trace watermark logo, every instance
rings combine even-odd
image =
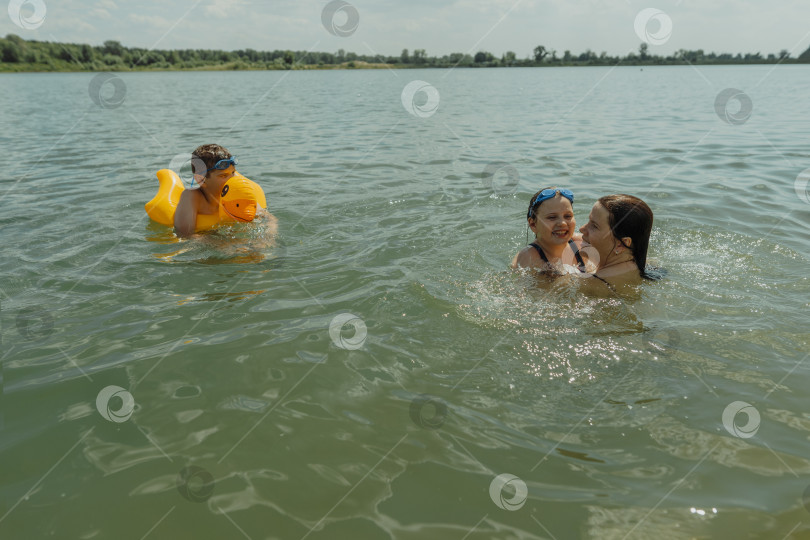
[[[19,310],[16,320],[16,328],[21,337],[28,339],[44,338],[48,336],[53,332],[54,324],[53,318],[48,312],[38,308],[32,307]]]
[[[447,416],[447,406],[444,401],[434,396],[423,394],[411,401],[409,412],[410,417],[415,424],[421,428],[433,430],[440,428],[444,423]]]
[[[587,264],[589,268],[597,268],[600,263],[601,257],[597,249],[593,246],[589,244],[584,244],[580,249],[580,251]]]
[[[97,106],[107,109],[112,109],[120,107],[124,102],[126,95],[126,85],[120,77],[111,73],[99,73],[93,77],[89,85],[88,90],[90,98]],[[113,93],[110,95],[110,87]]]
[[[337,347],[348,350],[355,350],[362,347],[367,337],[367,327],[362,319],[350,313],[341,313],[334,317],[331,322],[329,328],[329,334],[332,341]],[[344,337],[342,333],[343,329],[347,325],[353,326],[354,334],[352,337]]]
[[[575,274],[570,274],[576,277],[582,279],[590,277],[592,274],[588,272],[595,272],[599,264],[600,258],[601,258],[597,249],[589,244],[584,243],[579,249],[579,252],[585,263],[586,271],[585,273],[579,272]],[[571,250],[564,250],[562,257],[563,264],[579,267],[579,262],[574,254]]]
[[[128,420],[131,416],[135,407],[135,402],[132,394],[123,388],[115,385],[111,385],[102,389],[99,393],[96,400],[96,406],[98,411],[106,420],[117,423],[122,423]],[[117,410],[113,409],[110,403],[115,398],[121,399],[121,405]]]
[[[191,502],[197,503],[204,502],[210,498],[213,493],[215,486],[215,482],[212,474],[205,469],[197,466],[188,466],[179,471],[176,481],[177,488],[179,492],[183,497]]]
[[[729,404],[724,410],[722,416],[722,421],[725,428],[730,434],[740,438],[752,438],[757,432],[760,425],[760,415],[757,409],[748,403],[740,401],[736,401]],[[737,425],[736,418],[741,412],[747,416],[747,423],[742,426]]]
[[[517,511],[524,505],[528,495],[528,490],[526,484],[519,477],[507,473],[503,473],[494,478],[490,485],[489,492],[492,501],[501,509],[512,511]],[[507,486],[515,491],[511,498],[504,496],[504,490]]]
[[[739,125],[743,124],[750,118],[753,108],[753,103],[750,97],[742,91],[734,88],[727,88],[718,93],[714,105],[715,111],[719,118],[730,125]],[[734,111],[729,105],[734,102],[738,103],[739,107]]]
[[[485,187],[497,195],[509,195],[514,194],[518,187],[520,179],[519,173],[515,167],[508,163],[504,162],[495,162],[487,165],[482,174],[482,182]]]
[[[357,29],[359,25],[359,14],[356,8],[352,5],[342,0],[333,0],[324,7],[321,17],[323,26],[330,34],[340,37],[347,37],[352,35]],[[338,24],[338,13],[345,17],[345,22]]]
[[[673,26],[671,18],[664,12],[655,8],[647,8],[640,11],[636,16],[634,23],[635,34],[644,42],[651,45],[661,45],[667,42],[671,37]]]
[[[41,26],[44,22],[47,10],[45,3],[41,0],[10,0],[8,7],[8,13],[11,20],[14,24],[23,29],[35,29]]]
[[[810,204],[810,192],[808,188],[810,188],[810,168],[808,168],[799,173],[794,183],[794,188],[797,195],[802,202]]]
[[[207,168],[203,160],[196,156],[192,156],[191,153],[181,153],[174,156],[169,163],[168,168],[178,174],[183,184],[186,189],[198,189],[201,185],[194,179],[194,171],[205,171]]]
[[[412,115],[421,118],[427,118],[435,114],[438,109],[440,98],[438,90],[427,82],[419,80],[414,80],[406,85],[401,94],[401,101],[404,108]]]

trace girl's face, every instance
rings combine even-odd
[[[530,227],[538,239],[553,244],[566,244],[572,237],[575,231],[576,224],[571,203],[568,199],[558,194],[553,198],[543,201],[535,211],[535,218],[529,220]]]
[[[609,225],[609,212],[601,203],[597,202],[594,205],[589,215],[589,219],[588,223],[580,228],[582,235],[583,241],[594,247],[600,255],[601,260],[607,260],[607,255],[617,246],[617,241]]]

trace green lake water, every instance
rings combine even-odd
[[[169,73],[123,73],[104,80],[91,73],[0,75],[2,268],[2,442],[0,448],[0,537],[12,539],[261,539],[810,538],[810,368],[808,336],[810,217],[807,89],[810,73],[805,66],[660,67]],[[579,226],[602,194],[629,193],[643,198],[656,213],[649,259],[667,275],[625,297],[584,295],[573,277],[539,281],[507,269],[512,256],[526,244],[525,213],[531,193],[550,184],[571,188]],[[239,158],[239,172],[262,185],[280,228],[275,247],[264,247],[256,224],[234,226],[180,243],[167,228],[149,222],[142,207],[158,189],[154,172],[208,141],[222,144]]]

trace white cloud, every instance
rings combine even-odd
[[[243,10],[238,9],[245,4],[240,0],[214,0],[211,4],[205,7],[204,11],[206,15],[217,18],[222,18],[233,17]]]
[[[141,25],[149,29],[156,28],[168,28],[173,24],[163,17],[158,15],[146,15],[138,13],[130,13],[127,18],[128,20],[137,25]],[[145,28],[141,30],[147,29]]]
[[[108,19],[112,18],[112,16],[107,9],[99,8],[94,8],[91,12],[92,16],[99,19]]]

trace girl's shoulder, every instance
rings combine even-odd
[[[510,267],[514,268],[527,267],[530,260],[530,255],[529,251],[534,249],[530,247],[532,246],[527,246],[522,249],[514,256]]]
[[[515,255],[512,262],[512,268],[546,268],[546,264],[539,255],[536,249],[532,246],[528,245]]]

